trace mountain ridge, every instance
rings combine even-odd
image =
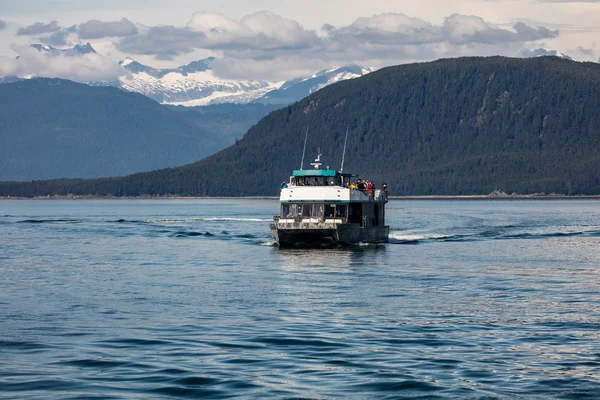
[[[184,158],[191,162],[222,148],[226,144],[219,144],[219,138],[203,130],[197,125],[138,93],[130,93],[114,87],[96,87],[55,78],[35,78],[0,85],[0,140],[3,144],[0,148],[0,180],[30,179],[35,175],[37,179],[63,177],[94,177],[137,172],[179,165]]]
[[[356,78],[372,71],[371,68],[351,65],[321,70],[309,76],[305,76],[286,81],[269,81],[257,79],[249,79],[241,80],[221,78],[214,73],[212,65],[216,57],[209,57],[172,68],[156,68],[145,65],[128,56],[117,63],[128,73],[115,80],[107,80],[82,82],[94,86],[115,86],[128,91],[140,93],[162,104],[181,105],[190,107],[224,103],[245,104],[253,102],[272,105],[277,104],[285,105],[295,102],[326,85],[345,79]],[[48,57],[98,54],[89,42],[85,44],[78,44],[71,48],[58,49],[49,45],[36,43],[29,46]],[[22,78],[14,77],[2,77],[0,83],[13,82]]]
[[[342,80],[356,78],[374,70],[370,68],[353,65],[323,69],[310,76],[300,77],[283,82],[256,80],[232,80],[219,78],[213,73],[211,65],[215,58],[211,57],[174,68],[156,69],[142,64],[129,57],[118,63],[131,73],[131,76],[120,78],[120,86],[127,90],[141,93],[163,104],[190,106],[200,106],[223,103],[246,104],[252,102],[266,104],[278,104],[285,105],[295,102],[325,86]]]
[[[488,194],[496,190],[508,193],[560,193],[570,195],[600,195],[600,177],[597,171],[600,140],[600,66],[592,63],[575,63],[554,57],[519,59],[499,57],[477,58],[473,57],[388,67],[354,80],[348,80],[326,87],[294,104],[271,113],[250,129],[244,137],[233,145],[196,163],[118,178],[0,184],[0,196],[81,195],[119,195],[246,196],[277,195],[279,183],[298,167],[303,146],[305,130],[309,128],[307,155],[314,154],[319,146],[323,151],[325,160],[334,168],[340,162],[346,127],[350,130],[346,155],[345,171],[357,172],[376,183],[387,182],[392,195],[455,195]]]

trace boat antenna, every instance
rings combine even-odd
[[[345,158],[345,154],[347,141],[349,129],[349,126],[347,126],[347,128],[344,145],[343,152],[342,160],[341,164],[340,173],[343,173],[344,162]]]
[[[303,168],[303,165],[305,154],[306,147],[308,134],[308,126],[307,128],[305,138],[303,152],[302,157],[300,170],[304,169]]]

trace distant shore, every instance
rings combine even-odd
[[[417,200],[436,201],[445,200],[450,201],[483,200],[489,200],[493,201],[500,200],[600,200],[600,195],[581,195],[539,194],[521,195],[513,194],[511,195],[432,195],[410,196],[389,196],[389,200],[412,201]],[[40,196],[31,198],[27,197],[0,197],[0,201],[5,200],[108,200],[211,200],[226,199],[275,200],[279,198],[278,196],[180,196],[173,195],[155,196],[146,195],[138,196],[107,196],[85,195],[58,195],[54,196]]]

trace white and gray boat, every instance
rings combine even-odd
[[[294,170],[287,187],[282,188],[280,198],[280,215],[274,217],[274,222],[269,225],[276,242],[281,246],[328,246],[338,244],[375,243],[387,243],[389,234],[389,227],[385,223],[385,205],[387,201],[387,193],[385,189],[361,190],[354,187],[359,176],[328,169],[323,169],[319,154],[312,164],[314,168],[309,170]]]

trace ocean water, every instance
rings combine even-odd
[[[33,201],[0,201],[0,398],[21,399],[275,398],[514,399],[575,399],[600,398],[600,201],[391,201],[386,208],[391,229],[390,244],[375,246],[361,245],[324,250],[306,249],[280,249],[274,246],[267,225],[278,208],[277,200],[93,200]]]

